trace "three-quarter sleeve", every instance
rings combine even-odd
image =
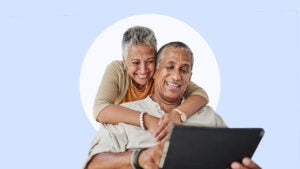
[[[186,98],[191,95],[199,95],[203,97],[208,101],[206,102],[209,102],[209,98],[206,92],[203,88],[200,87],[196,84],[191,81],[186,90],[184,94],[184,98]]]
[[[124,96],[126,92],[125,92],[128,87],[128,80],[127,75],[123,67],[122,61],[114,61],[108,65],[104,73],[100,84],[95,98],[93,110],[94,118],[96,119],[100,111],[102,111],[107,105],[114,104],[119,104],[121,100]]]

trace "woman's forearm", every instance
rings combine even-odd
[[[140,112],[124,107],[118,105],[114,105],[112,104],[107,106],[98,114],[97,119],[98,122],[104,123],[117,124],[121,122],[137,126],[140,126],[139,117]]]
[[[207,104],[207,100],[203,97],[199,95],[191,95],[189,96],[188,96],[184,102],[180,105],[177,108],[186,114],[188,118],[189,117],[192,116],[192,115],[203,107]]]
[[[109,105],[103,109],[98,115],[96,120],[102,123],[108,123],[113,124],[124,123],[134,125],[140,127],[140,114],[141,112],[117,105]],[[144,127],[153,134],[156,130],[158,126],[159,118],[153,116],[149,114],[145,114],[143,117],[144,123]]]

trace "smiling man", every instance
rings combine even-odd
[[[90,169],[111,168],[129,168],[139,169],[141,168],[158,169],[162,153],[164,142],[159,142],[152,136],[150,132],[139,127],[122,123],[117,124],[119,125],[105,124],[101,124],[98,132],[92,144],[85,167]],[[145,99],[133,102],[129,102],[121,105],[141,112],[147,112],[152,115],[161,118],[165,113],[169,113],[184,101],[182,97],[191,79],[193,63],[193,54],[188,46],[181,42],[170,42],[162,47],[158,52],[157,57],[156,71],[154,75],[155,81],[155,89],[154,94],[147,97]],[[211,127],[227,127],[221,117],[214,112],[215,111],[208,106],[207,105],[186,120],[184,117],[184,112],[178,111],[178,115],[181,119],[183,124],[190,124]],[[234,162],[232,166],[235,168],[247,169],[258,169],[259,167],[251,160],[247,158],[244,164]],[[141,115],[141,121],[143,124],[143,113]]]

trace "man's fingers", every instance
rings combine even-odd
[[[247,157],[245,157],[244,159],[243,157],[242,163],[243,165],[251,169],[261,169],[261,167],[257,165],[254,161]]]
[[[242,163],[237,162],[233,162],[231,165],[231,168],[234,169],[260,169],[262,168],[258,166],[254,161],[247,157],[245,157],[244,159],[243,157]]]

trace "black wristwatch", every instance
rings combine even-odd
[[[138,163],[138,159],[142,151],[146,149],[137,149],[133,151],[131,158],[131,162],[133,169],[142,169],[142,167],[140,167]]]

